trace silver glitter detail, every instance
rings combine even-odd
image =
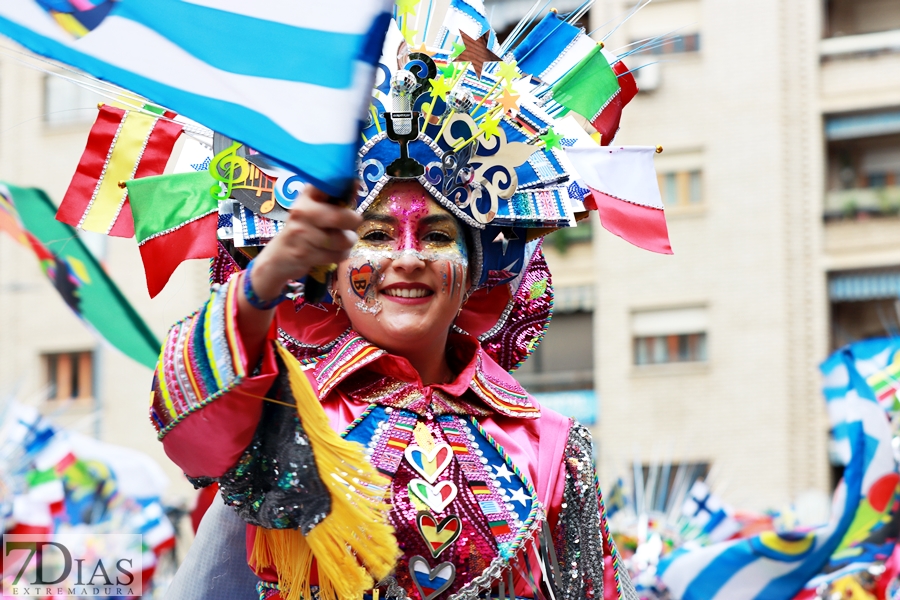
[[[323,346],[301,342],[289,334],[283,329],[279,327],[277,331],[278,336],[282,338],[291,344],[302,348],[318,350],[322,354],[326,354],[331,351],[336,344],[349,333],[351,329],[349,328],[334,340]]]
[[[493,587],[495,581],[505,574],[510,567],[510,559],[504,559],[501,555],[494,559],[481,575],[474,578],[454,595],[450,596],[447,600],[475,600],[479,598],[480,593]],[[536,531],[540,529],[545,518],[543,507],[539,502],[535,501],[537,510],[533,521],[525,534],[520,546],[515,549],[515,554],[525,547],[526,541],[535,535]]]
[[[382,309],[382,305],[380,301],[376,301],[370,306],[361,300],[356,303],[356,307],[362,312],[370,314],[373,316],[377,315]]]
[[[556,536],[563,543],[557,547],[559,563],[571,567],[572,578],[564,578],[563,588],[557,596],[558,600],[580,600],[591,595],[596,598],[603,598],[603,538],[598,497],[594,481],[593,457],[593,446],[590,431],[575,421],[570,429],[563,460],[566,470],[565,484]],[[624,600],[637,600],[638,598],[626,569],[622,564],[620,579]],[[573,472],[571,465],[577,465]]]
[[[589,122],[593,123],[593,121],[597,119],[600,115],[609,105],[621,92],[621,87],[612,95],[589,121]]]
[[[386,132],[382,131],[371,138],[362,146],[359,152],[360,158],[366,154],[376,145],[387,138]]]
[[[515,306],[515,293],[512,298],[508,303],[497,322],[493,327],[478,337],[479,342],[482,342],[492,337],[501,331],[505,325],[511,313]]]

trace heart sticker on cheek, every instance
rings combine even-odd
[[[370,286],[374,285],[375,269],[371,263],[367,263],[358,268],[351,268],[350,273],[350,279],[352,288],[355,294],[360,298],[365,298],[366,293]]]

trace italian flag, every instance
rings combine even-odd
[[[13,508],[11,521],[14,525],[7,533],[16,534],[50,534],[53,530],[53,520],[49,505],[38,502],[31,498],[29,494],[16,496],[13,500]]]
[[[572,70],[567,73],[552,89],[553,99],[569,111],[575,112],[588,120],[601,136],[601,143],[606,146],[610,144],[619,128],[622,111],[627,104],[637,95],[638,89],[635,79],[623,62],[610,53],[603,50],[599,44],[593,47]]]

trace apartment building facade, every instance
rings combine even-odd
[[[595,381],[604,408],[597,430],[602,478],[628,473],[633,463],[651,464],[659,460],[713,467],[726,500],[751,510],[783,506],[808,490],[830,491],[834,476],[828,450],[828,428],[816,365],[840,345],[866,337],[891,334],[898,329],[897,299],[900,288],[900,187],[900,3],[880,0],[770,0],[764,1],[656,0],[620,27],[606,42],[612,49],[670,34],[629,59],[643,90],[627,109],[617,143],[662,145],[666,149],[656,160],[675,256],[650,255],[606,233],[594,236],[595,296]],[[634,3],[606,0],[595,5],[591,20],[598,25],[627,12]]]

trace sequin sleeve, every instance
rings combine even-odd
[[[151,395],[150,416],[168,455],[190,477],[218,477],[235,465],[243,452],[251,442],[261,415],[262,399],[275,381],[277,369],[271,347],[265,350],[258,373],[249,375],[242,343],[237,326],[237,294],[240,290],[239,277],[233,277],[223,285],[215,286],[207,303],[196,312],[173,326],[167,335],[154,376]]]
[[[610,536],[595,475],[592,438],[587,428],[576,422],[570,429],[564,456],[565,468],[565,483],[558,525],[554,537],[559,559],[562,583],[561,598],[565,600],[578,600],[586,598],[604,599],[604,554],[610,553],[619,600],[639,600],[624,565],[620,564],[618,553]]]

